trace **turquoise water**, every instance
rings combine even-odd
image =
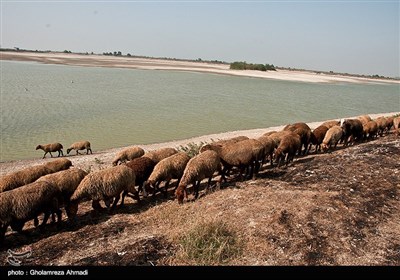
[[[25,62],[1,61],[1,148],[0,161],[42,157],[43,152],[35,150],[36,145],[60,141],[64,146],[64,150],[73,142],[81,140],[90,140],[94,151],[136,144],[147,144],[187,138],[202,135],[237,130],[267,127],[300,121],[308,122],[361,114],[400,111],[400,88],[398,84],[352,84],[348,83],[326,84],[295,82],[188,72],[126,69],[53,65]]]

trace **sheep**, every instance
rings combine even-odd
[[[71,203],[78,203],[83,200],[92,200],[92,206],[94,210],[98,210],[102,208],[100,204],[100,200],[103,200],[106,204],[108,206],[112,198],[115,198],[110,210],[111,213],[115,208],[119,200],[120,200],[121,192],[123,192],[121,206],[123,206],[125,196],[127,195],[140,201],[138,194],[135,188],[135,174],[132,169],[125,165],[116,166],[101,170],[96,171],[89,174],[83,179],[71,197]],[[131,193],[135,196],[132,196],[128,193]]]
[[[328,131],[328,127],[327,127],[324,125],[320,125],[320,126],[313,130],[311,135],[309,151],[311,149],[311,145],[315,145],[315,151],[316,153],[321,150],[321,144],[325,136],[327,131]]]
[[[3,242],[6,230],[10,224],[14,230],[21,231],[25,222],[35,218],[42,213],[46,213],[40,229],[45,225],[51,213],[56,212],[60,221],[61,212],[58,207],[58,201],[59,191],[52,183],[45,181],[40,182],[35,182],[13,190],[1,193],[0,194],[0,242]]]
[[[309,126],[305,123],[301,122],[300,123],[296,123],[291,125],[287,125],[283,130],[285,131],[287,130],[292,131],[296,133],[300,136],[302,146],[304,146],[304,150],[303,154],[306,155],[308,150],[308,146],[310,142],[311,138],[311,130]],[[301,155],[301,146],[299,149],[299,155]]]
[[[383,133],[386,127],[386,122],[387,122],[386,118],[382,116],[383,117],[379,117],[374,121],[377,123],[378,129],[378,134],[381,136],[383,136]]]
[[[144,153],[145,153],[143,149],[137,146],[132,146],[134,147],[130,147],[123,150],[118,153],[112,162],[112,163],[115,167],[120,161],[121,163],[138,158],[144,155]]]
[[[22,186],[33,182],[45,175],[60,171],[61,170],[67,169],[73,164],[67,159],[56,159],[56,160],[40,165],[33,166],[5,175],[0,178],[0,192],[8,191]]]
[[[52,170],[43,165],[36,165],[6,175],[1,177],[0,182],[0,192],[4,192],[12,190],[20,187],[26,185],[35,181],[42,176],[52,173]]]
[[[216,152],[212,150],[208,150],[201,153],[190,159],[185,168],[183,174],[182,178],[178,186],[175,191],[176,197],[179,203],[183,203],[184,196],[187,198],[187,193],[186,189],[187,185],[192,184],[194,189],[195,197],[196,199],[198,196],[200,183],[203,179],[208,178],[208,188],[210,188],[212,178],[215,172],[220,171],[221,165],[220,158]]]
[[[368,115],[364,115],[357,117],[358,121],[359,119],[363,125],[364,125],[370,121],[372,120],[370,116]]]
[[[41,149],[45,152],[43,159],[44,159],[47,153],[50,153],[51,157],[53,157],[52,154],[52,152],[58,152],[58,157],[63,156],[63,150],[62,152],[63,146],[63,145],[59,143],[50,143],[52,144],[38,145],[37,144],[36,150]]]
[[[291,131],[278,131],[280,132],[275,132],[268,135],[267,134],[267,133],[262,136],[269,136],[273,141],[275,145],[275,147],[276,149],[279,145],[282,138],[287,135],[291,134]]]
[[[322,123],[321,125],[326,126],[328,129],[334,126],[340,126],[341,121],[340,123],[340,121],[332,120],[331,121],[327,121]]]
[[[70,220],[76,216],[77,208],[77,203],[73,204],[70,201],[72,195],[75,191],[80,183],[88,173],[78,168],[69,169],[44,176],[38,179],[37,182],[45,181],[50,182],[60,191],[60,195],[59,204],[60,207],[64,206],[68,217]]]
[[[145,157],[141,157],[134,159],[125,163],[126,165],[134,171],[136,177],[135,181],[135,185],[138,185],[139,187],[138,189],[139,193],[143,190],[144,197],[145,196],[147,196],[145,185],[145,181],[146,182],[153,171],[156,164],[154,161],[149,158]]]
[[[170,180],[172,179],[176,179],[178,180],[177,184],[178,186],[182,176],[185,168],[190,158],[185,152],[179,152],[175,154],[162,160],[156,164],[153,171],[149,177],[147,181],[146,186],[153,186],[153,197],[158,189],[159,191],[159,186],[162,181],[166,181],[164,188],[164,195],[167,196],[167,192]]]
[[[388,134],[389,132],[391,129],[391,128],[393,125],[394,116],[390,116],[392,117],[387,117],[386,120],[386,127],[385,129]]]
[[[269,157],[271,166],[273,166],[273,154],[275,147],[275,143],[272,137],[266,136],[264,136],[265,134],[264,135],[256,139],[257,140],[261,143],[262,143],[264,147],[264,151],[265,155],[262,161],[262,163],[263,165],[268,155]]]
[[[349,139],[350,137],[352,142],[356,141],[354,140],[361,141],[363,140],[363,126],[361,121],[357,119],[346,119],[342,121],[342,125],[341,126],[343,130],[344,134],[344,146],[347,146]]]
[[[89,141],[79,141],[81,142],[76,142],[70,145],[70,146],[67,150],[67,155],[69,154],[71,150],[76,150],[76,155],[79,155],[79,150],[84,150],[85,148],[87,152],[86,153],[88,154],[90,150],[91,155],[92,153],[91,145]]]
[[[264,133],[263,136],[269,136],[277,132],[278,131],[271,131]]]
[[[242,174],[245,168],[249,168],[251,165],[251,174],[256,169],[255,162],[262,159],[263,149],[263,144],[254,139],[250,139],[222,146],[216,145],[205,145],[204,147],[209,150],[215,150],[220,157],[223,168],[221,172],[222,179],[226,182],[225,174],[230,171],[231,167],[238,167],[240,171],[239,176],[242,180]]]
[[[166,147],[168,148],[162,148],[158,150],[151,151],[144,154],[144,156],[149,158],[153,160],[153,161],[157,163],[163,159],[175,154],[179,152],[175,149]]]
[[[286,166],[287,166],[289,162],[293,160],[296,153],[301,147],[302,146],[301,141],[301,137],[296,132],[292,132],[292,133],[287,135],[282,138],[279,145],[276,149],[274,153],[274,158],[276,158],[278,168],[281,164],[283,158],[284,161],[286,155]]]
[[[399,136],[400,134],[400,116],[398,116],[394,118],[393,121],[393,125],[395,132],[396,136]]]
[[[72,166],[72,162],[70,160],[63,158],[61,159],[56,159],[52,161],[45,163],[44,166],[48,168],[52,171],[51,173],[57,172],[60,171],[65,170]]]
[[[366,140],[367,138],[367,137],[371,139],[377,134],[378,130],[378,126],[376,122],[374,121],[370,121],[364,124],[363,125],[363,136]]]
[[[215,145],[222,146],[231,144],[239,142],[244,140],[248,140],[249,138],[246,136],[236,136],[238,137],[228,138],[230,139],[219,140],[206,145],[205,146],[201,147],[199,151],[200,153],[206,150],[209,150],[209,146],[206,146],[209,145]]]
[[[331,147],[333,144],[335,149],[337,145],[337,144],[344,134],[343,129],[339,126],[334,126],[330,128],[327,131],[321,145],[323,150],[325,151],[331,148]]]

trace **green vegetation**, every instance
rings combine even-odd
[[[208,144],[205,142],[201,142],[198,144],[191,142],[186,145],[187,146],[180,145],[177,149],[178,151],[182,151],[187,153],[190,157],[193,157],[198,154],[200,150],[203,145]]]
[[[274,65],[272,64],[255,64],[243,62],[234,62],[230,64],[230,69],[239,70],[252,70],[265,71],[269,70],[276,71],[276,69]]]
[[[208,222],[200,222],[196,225],[184,235],[180,242],[184,254],[188,260],[199,265],[216,265],[223,264],[233,258],[237,257],[242,251],[242,247],[234,231],[224,222],[220,220]]]

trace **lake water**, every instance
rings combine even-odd
[[[64,152],[71,143],[81,140],[90,140],[93,151],[136,144],[147,144],[187,138],[202,135],[237,130],[268,127],[301,121],[309,122],[362,114],[400,111],[400,88],[398,84],[322,84],[273,80],[188,72],[126,69],[53,65],[25,62],[1,61],[1,148],[0,161],[5,161],[29,158],[40,158],[44,152],[35,150],[36,145],[60,141],[64,146]]]

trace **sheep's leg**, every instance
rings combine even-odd
[[[60,150],[61,156],[64,156],[63,152],[64,151]]]
[[[139,186],[139,193],[142,189],[143,193],[143,196],[146,197],[148,196],[146,189],[146,182],[143,182],[143,184]]]
[[[76,150],[76,155],[80,155],[80,154],[78,150]]]
[[[156,191],[160,191],[159,186],[161,182],[162,181],[157,181],[154,186],[153,193],[152,197],[155,197],[155,194],[158,192]]]
[[[38,217],[35,217],[34,220],[34,226],[37,227],[38,227],[39,223],[39,221]]]
[[[195,182],[194,190],[195,192],[195,199],[197,199],[199,195],[200,180],[199,179],[197,183]]]
[[[124,205],[124,200],[126,196],[128,193],[129,192],[125,190],[124,192],[123,190],[121,205],[120,203],[121,207]]]
[[[167,197],[168,193],[168,189],[170,181],[171,180],[167,180],[164,187],[164,192],[163,192],[165,197]]]
[[[117,194],[119,195],[115,196],[114,202],[112,206],[111,207],[110,212],[114,210],[115,209],[117,204],[119,201],[121,197],[121,194]]]
[[[1,225],[0,230],[0,244],[1,246],[4,242],[5,234],[7,229],[9,225],[10,224],[3,224],[5,225]]]
[[[139,194],[138,192],[134,192],[134,193],[133,195],[128,192],[127,195],[128,196],[132,198],[133,199],[137,200],[138,203],[140,203],[140,199]]]
[[[43,159],[44,159],[46,155],[48,152],[45,152],[44,157],[43,155]]]
[[[39,230],[42,231],[43,231],[44,227],[46,224],[50,216],[50,211],[46,211],[44,215],[44,217],[42,223],[39,227]]]
[[[99,200],[93,200],[92,203],[92,208],[95,210],[101,210],[102,208],[100,204]]]

